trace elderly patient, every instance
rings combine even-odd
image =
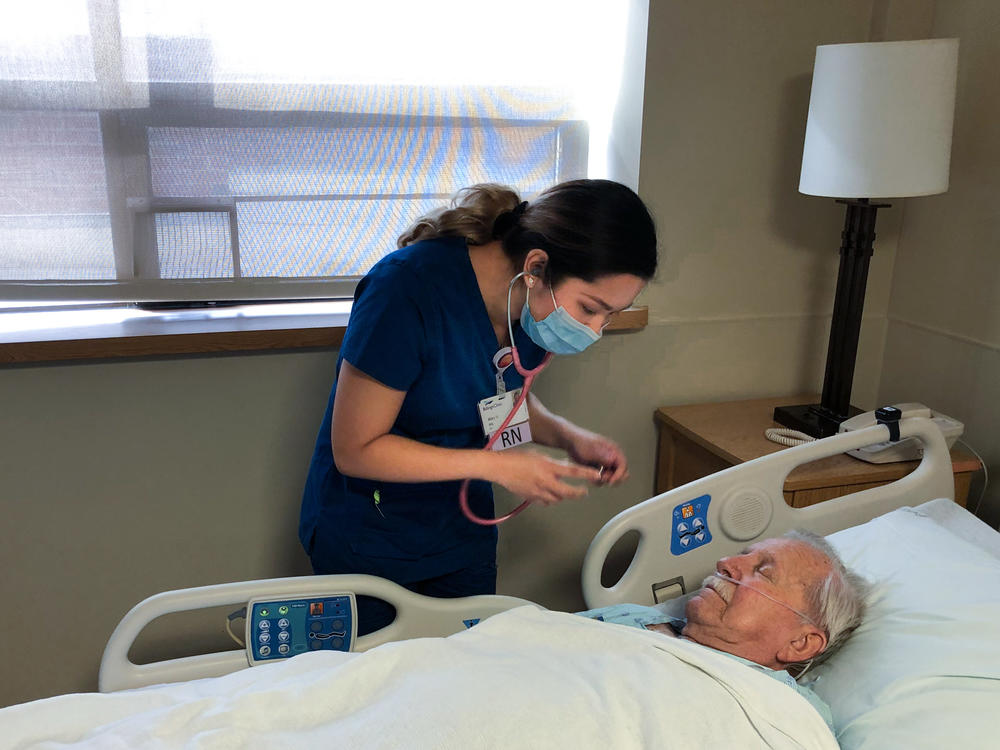
[[[729,654],[799,690],[829,720],[828,710],[811,691],[798,687],[793,678],[801,676],[809,666],[829,657],[862,622],[869,585],[860,576],[846,568],[827,540],[810,532],[792,531],[781,537],[755,542],[737,555],[719,560],[715,574],[706,577],[701,588],[686,602],[684,619],[670,617],[658,608],[627,604],[591,610],[579,614],[592,618],[675,635]]]

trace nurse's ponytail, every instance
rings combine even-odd
[[[542,272],[546,284],[552,286],[567,278],[579,278],[589,282],[609,274],[630,274],[649,281],[655,273],[657,265],[656,231],[651,215],[639,196],[625,185],[609,180],[582,179],[560,183],[546,190],[529,202],[524,202],[512,188],[495,184],[479,184],[459,191],[451,203],[420,218],[398,238],[398,248],[418,241],[444,237],[463,237],[469,245],[481,245],[500,239],[504,251],[516,268],[533,248],[544,249],[550,258]]]
[[[416,220],[397,240],[397,246],[401,248],[419,241],[447,237],[462,237],[470,245],[483,245],[496,239],[493,232],[495,222],[500,215],[513,212],[522,201],[512,188],[498,184],[484,183],[462,189],[455,196],[449,205],[432,211]]]

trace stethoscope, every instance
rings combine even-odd
[[[524,379],[521,392],[513,407],[499,428],[494,432],[483,449],[489,451],[510,423],[526,400],[536,376],[548,366],[554,356],[553,352],[547,352],[539,365],[529,371],[522,365],[514,339],[510,318],[511,296],[514,285],[521,276],[533,276],[535,273],[521,272],[514,277],[509,284],[507,298],[507,318],[511,352],[515,369]],[[460,487],[459,501],[462,512],[473,523],[486,526],[495,526],[512,518],[527,508],[531,503],[527,500],[502,517],[490,519],[477,516],[471,509],[468,502],[468,488],[471,480],[465,479]]]

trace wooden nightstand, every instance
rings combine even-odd
[[[722,403],[702,404],[659,408],[655,414],[658,430],[656,494],[727,468],[785,448],[763,436],[766,428],[781,427],[772,421],[773,410],[778,405],[816,403],[820,400],[815,394]],[[785,501],[793,507],[804,507],[850,493],[889,483],[913,471],[920,462],[872,464],[841,454],[797,467],[788,476],[784,488]],[[951,452],[955,477],[955,501],[965,508],[972,474],[981,467],[977,457],[956,445]]]

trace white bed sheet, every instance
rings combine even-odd
[[[1000,559],[1000,533],[988,526],[962,507],[947,499],[941,498],[914,507],[915,510],[927,516],[959,538]]]
[[[0,734],[6,747],[197,748],[267,747],[418,748],[645,748],[758,747],[838,750],[834,737],[816,710],[794,690],[717,652],[681,640],[567,614],[522,607],[495,616],[465,632],[446,638],[425,638],[388,644],[364,653],[319,652],[221,677],[117,693],[62,696],[0,710]]]

